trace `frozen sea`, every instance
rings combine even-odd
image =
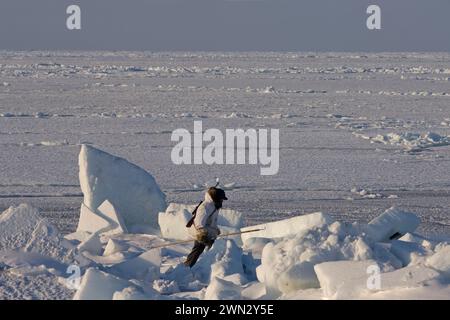
[[[110,153],[124,157],[151,172],[167,196],[168,202],[195,203],[202,199],[200,185],[217,177],[229,188],[227,206],[243,212],[248,224],[276,220],[295,215],[320,211],[328,213],[343,221],[368,221],[394,205],[418,214],[422,221],[419,232],[426,235],[450,234],[450,59],[450,54],[440,53],[221,53],[81,52],[0,52],[0,212],[12,205],[27,202],[39,208],[40,212],[65,233],[75,231],[82,196],[78,180],[78,155],[81,143],[90,143]],[[277,175],[261,177],[259,165],[174,165],[169,155],[175,143],[169,138],[173,129],[184,128],[192,131],[194,120],[202,120],[204,129],[275,128],[280,130],[280,168]],[[377,142],[376,135],[425,135],[430,131],[438,138],[412,149],[402,140]]]

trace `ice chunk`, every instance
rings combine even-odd
[[[314,269],[325,297],[330,298],[351,298],[359,295],[361,290],[366,290],[368,286],[369,277],[373,271],[370,269],[381,270],[376,261],[372,260],[368,260],[366,261],[341,261],[325,262],[314,266]]]
[[[97,233],[100,235],[104,235],[109,236],[128,232],[126,227],[120,214],[116,210],[112,204],[109,200],[105,200],[95,212],[89,208],[83,203],[81,207],[80,217],[78,225],[77,232],[81,235],[82,232]]]
[[[93,268],[89,268],[86,272],[83,277],[79,288],[72,299],[77,300],[110,300],[114,297],[115,292],[124,290],[125,288],[132,287],[132,285],[129,281],[119,278],[107,273]]]
[[[439,277],[439,273],[425,266],[421,265],[413,265],[403,268],[381,274],[381,291],[389,290],[397,288],[407,288],[425,286],[429,283],[428,282],[436,279]],[[371,293],[375,290],[370,290]]]
[[[263,283],[257,282],[259,281],[254,281],[246,286],[241,292],[241,295],[243,299],[253,300],[262,299],[266,294],[266,289]]]
[[[118,252],[125,251],[130,247],[124,242],[114,239],[109,239],[109,240],[106,246],[103,254],[104,256],[108,256]]]
[[[252,255],[256,258],[261,258],[261,256],[264,246],[268,243],[273,241],[272,239],[266,238],[255,237],[253,238],[247,238],[243,245],[243,249],[252,253]]]
[[[310,214],[268,223],[242,228],[241,231],[247,231],[257,229],[263,229],[263,230],[254,232],[244,233],[241,236],[242,240],[244,243],[250,238],[260,237],[265,238],[274,238],[283,237],[296,234],[305,230],[331,223],[332,219],[328,216],[319,212]]]
[[[84,231],[77,231],[79,232],[75,232],[65,235],[64,238],[65,239],[74,243],[78,244],[88,239],[92,234],[92,232]]]
[[[95,255],[99,255],[103,252],[102,244],[99,237],[95,232],[91,236],[77,246],[79,252],[87,251]]]
[[[222,278],[230,275],[237,274],[243,275],[239,280],[240,281],[246,282],[244,275],[244,271],[242,261],[242,249],[237,246],[234,241],[228,240],[226,242],[226,246],[225,251],[221,259],[214,263],[211,267],[211,278],[215,277]]]
[[[411,266],[396,270],[391,272],[381,273],[376,261],[367,260],[369,261],[338,261],[322,263],[315,266],[315,270],[325,297],[337,299],[349,299],[358,298],[362,296],[368,296],[379,291],[390,290],[394,288],[406,288],[422,286],[428,281],[436,278],[440,275],[435,271],[424,266],[418,265]]]
[[[241,212],[234,210],[225,208],[221,208],[220,211],[218,219],[218,225],[226,227],[235,228],[239,229],[245,226],[244,221],[243,215]]]
[[[233,240],[238,246],[242,246],[242,242],[241,238],[240,229],[237,229],[233,227],[222,226],[220,225],[218,226],[221,232],[222,233],[218,236],[226,240]]]
[[[392,207],[384,212],[384,213],[371,221],[368,225],[366,230],[368,234],[373,240],[378,241],[386,241],[399,238],[409,232],[413,232],[420,224],[420,220],[415,214],[399,210],[399,209]]]
[[[164,238],[182,240],[186,240],[191,238],[186,227],[187,223],[192,216],[191,213],[195,206],[189,206],[178,204],[171,203],[168,207],[165,212],[160,212],[158,215],[158,221],[161,232],[161,234]]]
[[[209,282],[213,275],[225,276],[237,273],[244,275],[242,261],[242,250],[231,240],[217,239],[211,249],[203,254],[195,265],[191,269],[196,279],[197,279],[204,283]]]
[[[241,292],[242,291],[241,287],[229,281],[213,277],[209,285],[206,290],[204,299],[209,300],[241,300]]]
[[[135,225],[146,225],[155,229],[158,229],[157,214],[166,209],[165,195],[161,191],[154,178],[146,171],[122,158],[117,157],[87,145],[82,145],[79,157],[79,176],[81,188],[84,195],[84,204],[89,208],[96,210],[105,200],[109,200],[122,215],[125,225],[128,230]]]
[[[177,282],[173,280],[171,281],[162,279],[158,279],[153,282],[153,289],[154,289],[161,294],[168,295],[180,292],[180,289]]]
[[[105,256],[94,255],[87,251],[83,251],[85,252],[82,252],[82,256],[98,264],[103,264],[101,265],[108,266],[118,264],[123,262],[129,259],[136,257],[136,253],[125,252],[118,252]]]
[[[446,276],[450,276],[450,245],[446,245],[438,250],[435,254],[428,258],[426,262],[428,266],[433,268],[439,271],[444,273]]]
[[[162,275],[163,281],[167,284],[174,283],[170,285],[171,289],[172,291],[176,285],[180,290],[199,290],[203,285],[199,281],[194,279],[193,273],[190,267],[186,266],[182,262],[174,267],[169,267],[165,274]],[[160,289],[164,290],[163,288]],[[155,281],[154,284],[155,287]]]
[[[110,272],[119,276],[125,279],[133,279],[144,280],[147,282],[152,282],[160,276],[161,254],[159,249],[152,249],[139,255],[139,256],[115,265],[109,269]]]
[[[284,293],[287,293],[301,289],[318,288],[319,284],[317,277],[314,270],[314,264],[305,260],[304,262],[297,263],[291,266],[284,272],[280,276],[277,281],[277,284],[280,291]]]
[[[107,230],[107,234],[114,234],[127,233],[127,229],[121,215],[119,214],[109,200],[105,200],[97,209],[97,211],[105,217],[108,218],[109,222],[111,225],[111,230]]]
[[[163,298],[155,292],[153,294],[145,293],[141,290],[135,287],[128,287],[120,291],[116,291],[111,299],[116,300],[159,300]]]
[[[427,251],[420,244],[398,240],[391,241],[390,251],[402,262],[402,266],[406,266],[419,260],[423,256],[427,254]]]
[[[81,205],[79,222],[77,229],[77,233],[85,232],[94,233],[101,233],[111,229],[112,227],[106,219],[89,208],[83,203]]]

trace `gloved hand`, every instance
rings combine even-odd
[[[204,244],[209,248],[211,247],[214,242],[215,239],[211,238],[209,234],[207,229],[203,228],[199,228],[197,233],[196,240]]]
[[[197,231],[196,240],[200,242],[208,242],[206,241],[210,238],[209,237],[207,229],[203,228],[199,228]]]

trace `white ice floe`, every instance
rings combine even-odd
[[[260,231],[245,233],[241,235],[243,243],[250,238],[258,237],[263,238],[276,238],[283,237],[296,234],[305,230],[312,228],[316,226],[320,226],[330,222],[332,218],[322,213],[321,212],[301,216],[297,216],[292,218],[286,219],[279,221],[267,223],[259,225],[242,228],[241,231],[245,232],[250,230],[261,229]]]
[[[365,261],[336,261],[323,263],[315,266],[315,270],[325,297],[336,299],[348,299],[369,298],[373,294],[394,289],[421,287],[426,286],[427,281],[438,278],[439,274],[436,271],[421,265],[410,266],[389,272],[384,273],[380,272],[377,262],[372,260]]]
[[[79,176],[81,188],[84,195],[83,203],[86,207],[95,212],[100,205],[106,200],[110,201],[114,207],[122,216],[125,226],[129,231],[136,226],[140,227],[147,226],[154,229],[158,229],[157,214],[166,209],[165,196],[160,189],[152,175],[141,168],[133,164],[122,158],[117,157],[87,145],[82,145],[79,157]]]
[[[383,214],[370,221],[367,226],[366,231],[371,238],[376,241],[386,241],[392,239],[397,239],[409,232],[414,232],[419,225],[420,224],[420,220],[415,214],[403,211],[393,207],[384,212]]]

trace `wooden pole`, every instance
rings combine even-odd
[[[191,240],[186,240],[168,243],[163,244],[151,247],[150,249],[162,248],[165,247],[182,244],[189,243],[197,240],[193,239],[189,239]],[[221,234],[217,237],[220,238],[225,237],[242,234],[245,233],[255,232],[264,230],[266,229],[252,229],[250,230],[242,231],[224,234]]]

